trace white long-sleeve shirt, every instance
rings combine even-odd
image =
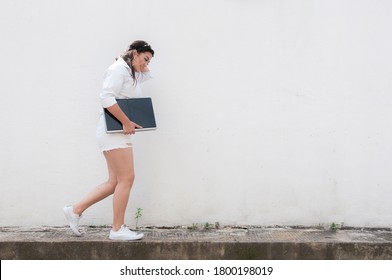
[[[137,82],[134,81],[131,75],[131,70],[127,63],[120,57],[105,71],[103,85],[103,87],[100,95],[102,107],[105,108],[109,107],[115,104],[117,99],[122,98],[133,98],[141,96],[141,89],[138,85],[152,78],[149,72],[135,72]]]
[[[96,136],[99,147],[101,151],[106,151],[118,148],[128,148],[131,141],[131,136],[120,133],[116,133],[110,134],[106,133],[106,125],[103,108],[106,108],[116,104],[116,99],[140,97],[142,93],[141,91],[140,84],[152,78],[149,72],[136,72],[135,74],[137,82],[134,81],[131,75],[131,70],[127,63],[120,57],[105,71],[102,90],[100,94],[100,98],[102,106],[100,117],[98,122]]]

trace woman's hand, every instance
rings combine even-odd
[[[136,72],[149,72],[149,69],[147,65],[142,65],[136,66],[135,64],[134,68]]]
[[[127,135],[136,133],[135,132],[135,129],[139,128],[143,128],[141,126],[131,121],[121,109],[117,103],[115,103],[115,104],[109,107],[107,107],[108,111],[117,119],[122,123],[123,129],[123,133]]]
[[[141,66],[140,68],[140,72],[149,72],[149,70],[148,66]]]
[[[128,121],[124,123],[123,124],[123,133],[126,135],[134,134],[135,133],[135,129],[139,128],[143,128],[141,126],[129,120],[130,121]]]
[[[142,127],[135,123],[131,121],[129,121],[123,124],[123,133],[127,135],[133,134],[135,133],[135,129],[139,128],[143,128]]]

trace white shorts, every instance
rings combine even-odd
[[[121,148],[127,148],[132,147],[131,136],[132,135],[125,135],[121,133],[116,133],[110,134],[106,133],[106,125],[103,114],[101,115],[99,119],[96,132],[96,136],[97,142],[99,149],[103,152]]]

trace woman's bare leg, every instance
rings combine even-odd
[[[130,194],[131,189],[135,178],[133,156],[133,152],[132,147],[126,148],[112,150],[104,153],[109,166],[111,167],[113,172],[116,176],[117,184],[114,190],[113,201],[113,221],[112,230],[115,231],[119,230],[124,223],[125,219],[125,213],[127,206]]]
[[[92,205],[96,203],[113,194],[116,186],[117,184],[117,177],[110,165],[107,161],[108,173],[109,177],[107,181],[101,184],[96,187],[84,198],[79,202],[73,205],[73,209],[74,213],[80,215],[88,208]]]

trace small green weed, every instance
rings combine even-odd
[[[136,223],[136,230],[138,227],[138,222],[141,217],[142,217],[142,213],[143,209],[141,208],[137,208],[136,211],[135,215]]]
[[[206,222],[204,225],[204,230],[210,230],[214,228],[214,225],[209,223],[210,222]]]
[[[189,227],[189,229],[194,231],[198,229],[198,224],[196,223],[192,223],[192,226]]]
[[[332,222],[332,224],[330,226],[330,230],[334,231],[338,231],[336,230],[343,228],[344,224],[345,223],[338,224],[334,222]]]

